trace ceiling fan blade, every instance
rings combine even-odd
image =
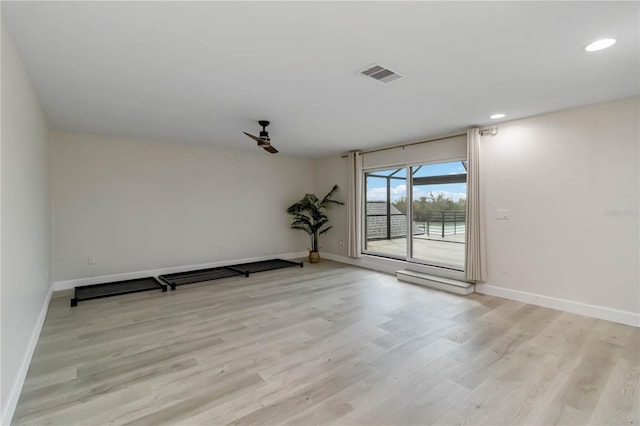
[[[272,147],[268,138],[268,133],[267,135],[266,131],[264,132],[267,136],[267,138],[255,136],[246,132],[242,132],[246,135],[257,142],[259,146],[263,148],[267,151],[273,154],[278,153],[278,151],[276,148]]]
[[[246,132],[242,132],[246,135],[256,141],[260,145],[265,143],[265,140],[257,136],[255,136]]]

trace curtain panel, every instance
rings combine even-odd
[[[465,277],[468,281],[477,282],[481,282],[486,281],[486,269],[485,236],[483,216],[483,200],[480,183],[481,137],[479,128],[475,128],[467,130],[467,159],[468,163],[467,178],[467,192],[465,266]]]
[[[361,256],[362,202],[362,155],[357,151],[353,151],[348,154],[349,169],[348,174],[349,179],[347,204],[348,214],[348,240],[347,245],[348,251],[347,253],[349,257],[358,258]]]

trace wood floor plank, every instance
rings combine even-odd
[[[590,422],[592,424],[614,425],[621,424],[640,424],[640,417],[638,416],[640,403],[640,371],[638,367],[632,367],[627,359],[618,359],[609,376],[608,381],[597,404],[594,409]]]
[[[327,261],[316,264],[184,286],[168,293],[148,292],[82,302],[78,307],[69,308],[70,292],[54,293],[12,424],[152,425],[161,424],[197,425],[248,424],[324,425],[521,424],[637,424],[640,420],[640,329],[494,297],[475,294],[463,297],[397,281],[394,276]]]

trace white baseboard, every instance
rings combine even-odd
[[[53,291],[69,290],[78,286],[134,279],[193,270],[210,268],[266,260],[275,258],[286,259],[294,259],[308,256],[308,252],[294,252],[290,253],[279,254],[241,259],[235,259],[208,263],[182,266],[147,270],[121,273],[88,277],[62,281],[57,281],[53,283]]]
[[[10,425],[28,372],[31,360],[35,350],[46,316],[53,292],[53,285],[50,285],[39,315],[32,333],[21,365],[12,387],[7,398],[6,404],[2,408],[2,412],[0,424],[5,425]]]
[[[476,284],[476,292],[479,293],[513,300],[534,305],[555,309],[586,316],[610,321],[636,327],[640,327],[640,314],[621,310],[564,299],[547,296],[515,290],[484,284]]]

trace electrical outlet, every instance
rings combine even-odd
[[[96,262],[96,260],[94,256],[89,256],[87,261],[89,265],[94,265]]]

